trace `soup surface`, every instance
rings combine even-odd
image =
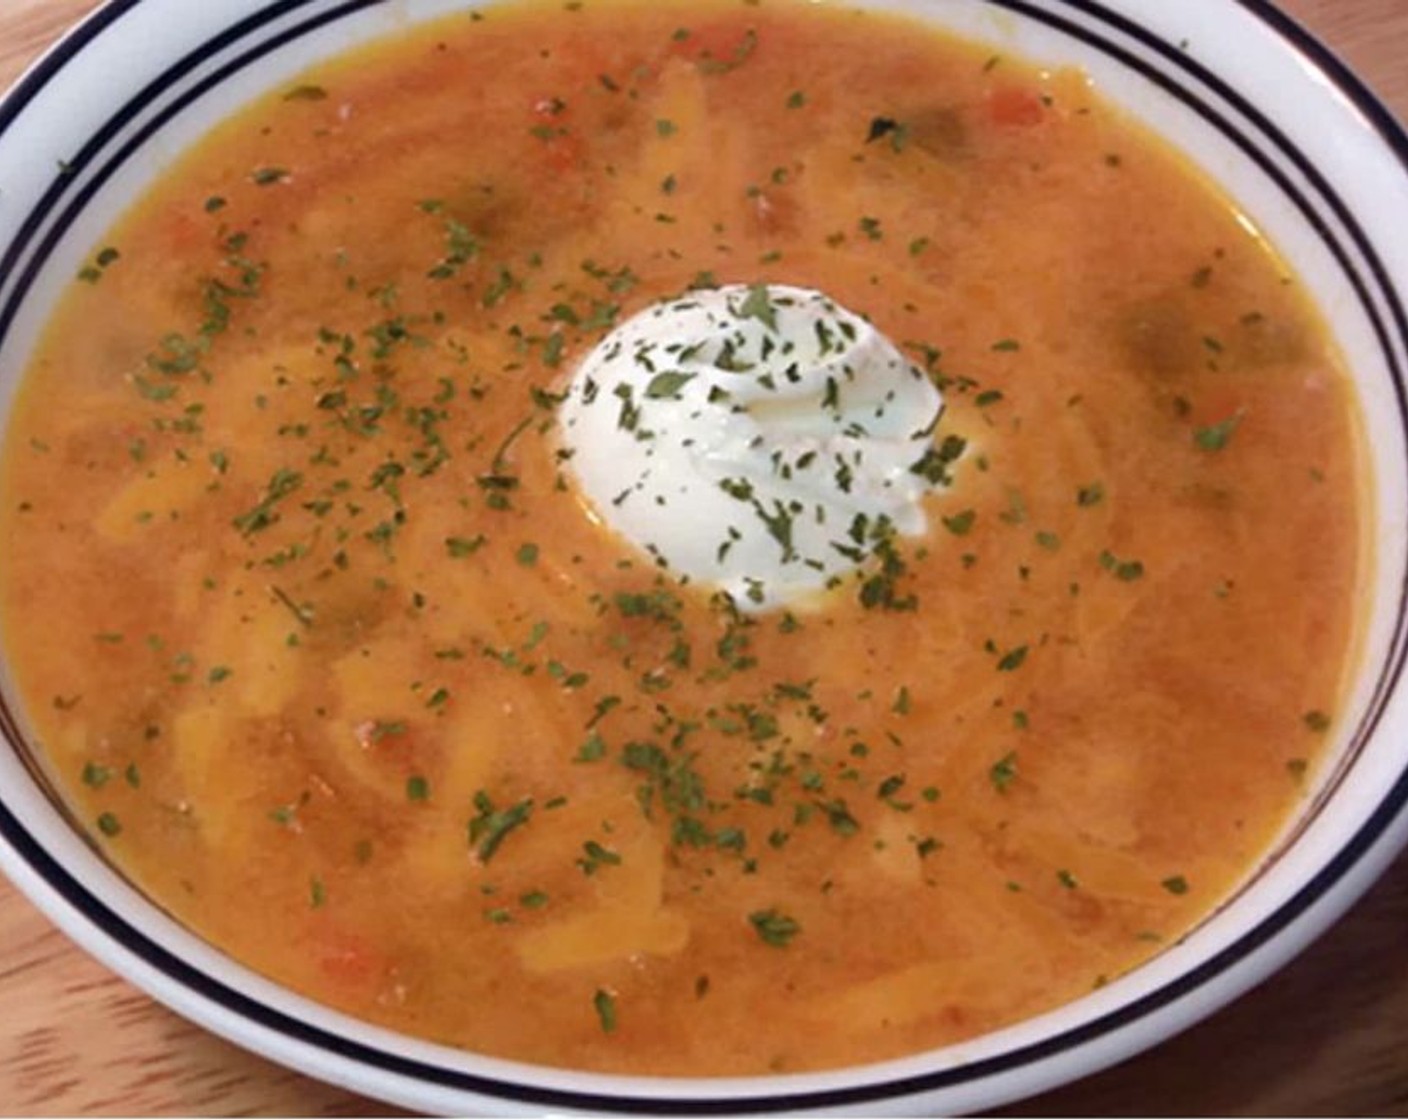
[[[1071,73],[1045,73],[889,17],[782,1],[624,6],[591,1],[562,8],[504,7],[463,15],[328,66],[250,107],[176,164],[91,254],[29,369],[4,445],[1,589],[6,656],[43,757],[104,851],[172,913],[249,966],[348,1012],[437,1041],[536,1062],[663,1075],[795,1071],[900,1055],[974,1036],[1077,997],[1136,966],[1205,917],[1259,861],[1302,798],[1342,693],[1362,546],[1353,394],[1296,282],[1226,201]],[[928,534],[897,539],[817,603],[755,611],[674,576],[605,528],[566,473],[556,411],[573,365],[628,314],[693,289],[771,283],[817,289],[867,317],[942,388],[947,404],[929,459],[949,483],[927,498]]]

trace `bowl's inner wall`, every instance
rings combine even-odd
[[[1395,695],[1404,647],[1405,417],[1403,377],[1408,330],[1397,286],[1408,272],[1402,237],[1387,218],[1408,204],[1402,158],[1344,119],[1345,107],[1328,98],[1248,104],[1234,85],[1242,71],[1253,90],[1292,81],[1297,65],[1251,17],[1229,5],[1218,20],[1161,12],[1162,37],[1139,28],[1136,0],[1110,5],[999,0],[939,4],[917,1],[875,5],[918,15],[1030,58],[1083,67],[1104,92],[1185,150],[1251,214],[1323,308],[1361,392],[1376,511],[1359,673],[1346,706],[1356,714],[1308,812],[1287,836],[1297,840],[1233,907],[1152,965],[1063,1011],[947,1054],[931,1055],[841,1079],[865,1098],[895,1092],[957,1086],[1022,1064],[1062,1040],[1075,1045],[1128,1018],[1132,1007],[1155,1011],[1193,964],[1230,951],[1258,920],[1311,904],[1302,887],[1361,850],[1393,822],[1408,795],[1404,748],[1374,733],[1399,715]],[[199,7],[147,0],[111,8],[32,76],[0,115],[0,193],[12,203],[0,213],[0,409],[7,409],[54,301],[108,225],[184,149],[238,106],[346,48],[464,5],[451,0],[398,3],[293,0],[251,12],[250,3],[220,0]],[[8,671],[0,665],[0,724],[14,749],[0,757],[1,829],[13,851],[109,937],[198,995],[277,1035],[291,1033],[373,1067],[416,1076],[433,1085],[495,1093],[532,1081],[530,1100],[580,1105],[583,1081],[474,1059],[389,1036],[319,1010],[246,973],[165,919],[122,882],[74,832],[37,773]],[[603,1077],[584,1082],[595,1093],[635,1093],[643,1087]],[[771,1091],[747,1084],[700,1087],[703,1096]],[[1263,55],[1235,51],[1236,32],[1246,32]],[[791,1086],[804,1094],[831,1078]]]

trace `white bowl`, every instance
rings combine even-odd
[[[535,1067],[449,1050],[354,1021],[271,984],[188,933],[117,875],[73,828],[21,747],[21,726],[11,699],[0,712],[0,868],[66,932],[100,960],[179,1012],[245,1047],[317,1077],[418,1110],[447,1113],[548,1111],[922,1113],[979,1112],[1106,1067],[1183,1029],[1260,981],[1336,920],[1408,840],[1408,699],[1402,685],[1408,557],[1408,220],[1408,136],[1344,67],[1265,3],[1246,0],[864,0],[865,4],[909,11],[1035,59],[1083,65],[1103,90],[1188,152],[1242,204],[1303,277],[1334,329],[1361,396],[1377,513],[1362,670],[1346,706],[1335,757],[1310,803],[1274,853],[1230,903],[1150,964],[1054,1012],[954,1047],[881,1064],[807,1075],[701,1080],[618,1077]],[[113,216],[182,148],[244,101],[348,46],[462,6],[471,0],[112,0],[52,51],[0,106],[0,418],[51,304]]]

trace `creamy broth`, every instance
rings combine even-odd
[[[1353,395],[1321,322],[1279,260],[1184,162],[1110,108],[1077,73],[1046,74],[889,17],[790,3],[626,6],[589,2],[568,10],[511,6],[451,19],[328,66],[252,106],[180,161],[93,251],[29,369],[5,440],[0,585],[6,656],[45,759],[103,851],[168,910],[239,960],[315,998],[387,1026],[486,1053],[574,1067],[665,1074],[738,1074],[838,1066],[945,1045],[1055,1007],[1132,969],[1199,923],[1255,867],[1303,799],[1346,677],[1363,540]],[[566,473],[554,414],[573,366],[625,315],[693,289],[770,283],[816,288],[864,315],[936,381],[948,404],[933,441],[952,483],[928,499],[928,535],[904,540],[818,603],[751,613],[671,574],[602,527]]]

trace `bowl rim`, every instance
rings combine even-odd
[[[845,1087],[708,1098],[564,1091],[435,1067],[363,1044],[293,1018],[189,964],[136,928],[49,852],[0,797],[0,867],[52,919],[89,950],[119,971],[123,951],[221,1012],[363,1068],[502,1103],[651,1114],[667,1104],[671,1112],[696,1115],[732,1113],[740,1109],[772,1112],[865,1105],[972,1084],[1106,1041],[1167,1011],[1215,980],[1237,977],[1210,1005],[1183,1017],[1185,1026],[1238,995],[1275,967],[1255,965],[1293,927],[1313,926],[1302,942],[1320,933],[1359,896],[1408,837],[1408,774],[1405,770],[1343,846],[1284,904],[1258,921],[1225,950],[1141,998],[1079,1026],[996,1056],[918,1075]],[[1269,0],[1224,0],[1272,30],[1283,46],[1342,95],[1402,171],[1408,174],[1408,131],[1378,96],[1334,52]],[[107,0],[51,47],[0,100],[0,140],[29,105],[94,41],[125,15],[152,0]],[[1376,279],[1394,296],[1388,309],[1397,338],[1408,339],[1408,318],[1392,279],[1351,212],[1341,213]],[[1098,0],[1053,0],[1053,4],[1099,18],[1137,37],[1160,54],[1171,56],[1171,47]],[[1198,60],[1184,56],[1178,61],[1294,150],[1275,123]],[[1404,603],[1400,600],[1396,639],[1380,679],[1399,689],[1404,669]],[[983,0],[991,6],[1052,21],[1050,13],[1025,0]],[[319,0],[278,0],[257,10],[263,18],[314,4]],[[1339,197],[1308,160],[1298,168],[1335,203]],[[273,1057],[271,1049],[200,1017],[202,1024]],[[338,13],[379,4],[385,0],[348,0],[332,9]],[[150,994],[168,1005],[178,1004],[157,985],[139,982]],[[0,276],[16,265],[14,243],[0,262]],[[1385,713],[1381,703],[1364,724],[1372,733]],[[1150,1043],[1152,1039],[1097,1062],[1104,1066]],[[677,1079],[623,1078],[639,1086],[657,1079],[663,1086]],[[1403,408],[1404,371],[1396,371],[1399,403]],[[4,712],[0,729],[13,731]]]

